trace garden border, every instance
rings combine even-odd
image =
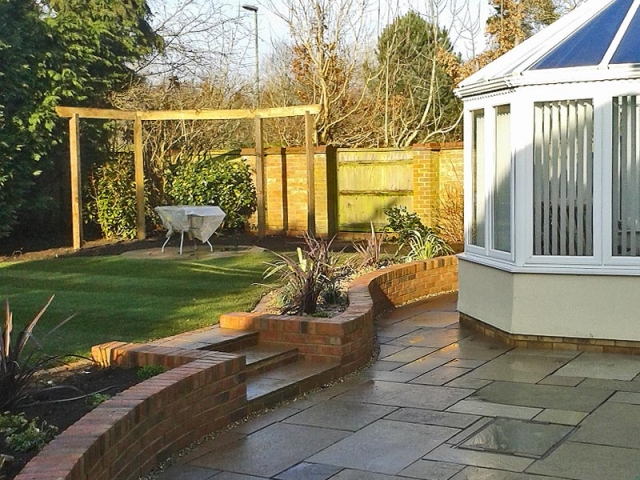
[[[246,393],[246,357],[229,353],[111,342],[92,348],[93,357],[103,365],[124,364],[141,366],[155,364],[164,365],[172,369],[116,395],[89,413],[57,437],[26,465],[15,480],[103,480],[136,479],[152,470],[168,457],[202,437],[246,416],[249,408]],[[221,327],[258,330],[261,342],[295,345],[306,359],[321,362],[339,362],[340,368],[334,369],[333,380],[367,364],[374,351],[374,319],[381,312],[428,296],[457,290],[457,257],[449,256],[426,261],[393,266],[367,274],[355,280],[349,288],[349,307],[341,315],[331,318],[288,317],[255,313],[235,313],[222,315],[220,323]]]

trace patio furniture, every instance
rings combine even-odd
[[[222,223],[225,217],[225,213],[217,206],[198,206],[180,205],[178,206],[159,206],[154,209],[158,214],[162,220],[163,226],[167,229],[166,240],[162,246],[162,252],[174,233],[181,233],[181,238],[179,252],[182,255],[184,235],[186,233],[191,238],[196,238],[209,245],[212,252],[213,249],[209,239]]]

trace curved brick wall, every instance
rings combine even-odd
[[[245,416],[247,412],[244,357],[228,353],[192,350],[112,342],[92,348],[93,357],[102,364],[125,364],[136,365],[161,364],[172,369],[116,395],[88,414],[45,447],[23,470],[15,479],[20,480],[82,479],[103,480],[135,479],[151,470],[169,456],[203,436]],[[290,317],[252,313],[237,313],[222,315],[220,325],[226,328],[248,328],[258,330],[262,342],[296,345],[305,357],[317,361],[338,361],[335,378],[350,372],[367,363],[372,354],[374,343],[374,317],[383,311],[426,296],[457,290],[457,258],[453,256],[394,266],[365,275],[352,283],[349,290],[349,306],[345,312],[332,318]]]

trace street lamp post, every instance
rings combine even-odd
[[[242,7],[244,9],[250,11],[254,13],[255,27],[255,62],[256,66],[255,77],[255,105],[257,109],[259,107],[260,99],[259,71],[259,51],[258,28],[258,7],[253,5],[243,4]]]

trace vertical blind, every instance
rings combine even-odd
[[[640,152],[639,107],[636,96],[622,96],[613,98],[612,193],[612,256],[640,256]]]
[[[511,153],[510,112],[510,107],[506,105],[496,108],[495,154],[494,179],[492,202],[493,219],[492,238],[492,247],[496,250],[507,252],[511,252],[511,173],[512,168]]]
[[[473,130],[472,145],[472,209],[471,230],[470,234],[471,238],[471,244],[476,246],[485,247],[485,179],[484,181],[485,169],[484,136],[484,114],[482,110],[472,112],[472,126]]]
[[[590,100],[567,100],[569,101],[541,102],[534,104],[534,216],[533,249],[535,255],[593,256],[593,106]]]

